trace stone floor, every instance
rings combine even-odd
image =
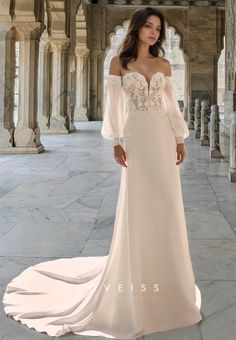
[[[41,139],[46,151],[36,155],[0,155],[0,255],[1,267],[0,278],[1,300],[7,283],[28,266],[50,259],[76,256],[103,255],[108,253],[112,234],[115,209],[118,193],[121,167],[114,161],[112,144],[102,138],[100,134],[101,122],[78,123],[76,132],[65,136],[42,136]],[[190,250],[196,281],[202,293],[202,322],[196,325],[163,333],[157,333],[141,338],[147,340],[236,340],[236,334],[236,183],[229,183],[227,176],[229,164],[223,160],[209,159],[207,146],[201,147],[191,131],[186,143],[187,158],[181,166],[182,185],[189,238]],[[10,340],[59,339],[35,331],[6,316],[1,303],[0,314],[0,340]],[[65,340],[95,338],[75,335],[71,333],[59,338]]]

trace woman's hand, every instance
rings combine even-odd
[[[119,144],[115,146],[114,147],[114,156],[116,160],[117,163],[125,167],[127,167],[127,165],[125,163],[127,160],[126,152],[125,151],[121,145]]]
[[[180,143],[178,144],[177,145],[177,160],[176,165],[178,165],[183,162],[183,161],[185,158],[186,154],[185,147],[184,143]]]

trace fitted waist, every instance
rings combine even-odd
[[[156,114],[166,113],[165,109],[163,107],[161,108],[150,108],[147,110],[128,109],[127,112],[127,114],[137,115],[139,114],[143,115]]]

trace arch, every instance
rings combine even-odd
[[[1,16],[4,16],[8,22],[11,18],[11,20],[18,20],[18,18],[24,16],[24,22],[33,22],[37,21],[39,22],[43,22],[43,4],[44,0],[36,0],[32,1],[22,0],[6,0],[1,2]]]
[[[182,34],[178,29],[175,24],[172,23],[170,24],[167,19],[166,22],[166,31],[171,28],[174,30],[175,34],[175,35],[179,37],[179,46],[180,50],[182,50],[184,54],[183,44],[183,36]]]
[[[35,0],[35,8],[34,6],[35,17],[37,22],[41,22],[44,23],[44,0]]]
[[[15,6],[15,0],[11,0],[9,1],[4,1],[3,5],[2,3],[1,6],[1,11],[2,15],[6,16],[10,15],[12,19],[12,21],[15,16],[14,10]]]
[[[113,56],[116,55],[117,49],[119,46],[123,37],[126,33],[128,27],[129,21],[130,20],[126,20],[121,24],[123,25],[119,25],[115,26],[114,31],[108,34],[108,38],[109,44],[105,50],[104,69],[104,82],[103,101],[103,105],[105,104],[107,85],[107,79],[109,71],[108,67]],[[112,46],[114,49],[116,41],[114,40],[118,40],[117,48],[112,50]],[[118,37],[118,39],[115,38]]]
[[[52,18],[50,5],[49,0],[44,0],[44,4],[45,16],[45,22],[44,20],[47,30],[48,34],[51,35]]]
[[[6,35],[6,39],[11,39],[14,43],[15,41],[19,41],[23,38],[22,31],[19,30],[18,27],[14,26],[13,25],[9,31],[8,31]]]
[[[65,28],[65,5],[64,0],[52,1],[54,0],[47,0],[47,5],[48,17],[50,21],[50,29],[49,31],[50,35],[60,38],[62,38],[66,37]]]
[[[16,19],[21,16],[24,16],[24,21],[27,22],[32,22],[36,21],[35,12],[35,5],[34,1],[22,0],[15,0],[14,3],[15,3],[14,10],[14,14]]]
[[[181,49],[181,44],[182,38],[180,34],[176,32],[176,30],[175,26],[169,25],[168,26],[166,32],[166,40],[163,45],[166,55],[165,54],[166,59],[168,59],[171,65],[172,69],[172,74],[175,81],[178,92],[178,98],[184,105],[185,95],[185,90],[186,68],[184,55],[184,52],[182,48]]]
[[[179,103],[182,109],[186,100],[186,83],[185,85],[186,73],[185,57],[182,45],[183,47],[182,35],[178,31],[175,25],[171,25],[166,22],[166,40],[163,45],[165,52],[165,56],[170,62],[172,66],[172,70],[173,78],[175,78],[178,95]],[[108,67],[113,56],[116,55],[117,49],[114,49],[114,44],[119,45],[124,36],[128,27],[129,20],[125,20],[121,25],[116,25],[113,32],[109,33],[108,37],[109,43],[105,51],[106,56],[104,60],[104,94],[103,103],[105,103],[107,84],[107,77],[109,72]],[[173,52],[174,46],[176,49],[174,56]]]

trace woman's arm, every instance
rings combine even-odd
[[[114,148],[114,156],[117,162],[122,165],[126,167],[125,160],[126,162],[126,154],[123,148],[120,143],[120,138],[124,136],[124,129],[126,117],[126,107],[125,94],[123,90],[120,70],[120,66],[119,62],[118,57],[113,57],[110,64],[108,79],[107,84],[107,97],[105,107],[105,111],[103,117],[103,122],[101,132],[102,136],[106,139],[112,140]]]

